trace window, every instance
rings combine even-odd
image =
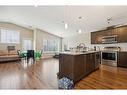
[[[5,29],[1,29],[0,31],[1,35],[0,37],[1,39],[1,43],[19,43],[20,41],[20,36],[18,31],[9,30]]]
[[[58,52],[59,50],[59,41],[57,40],[50,40],[44,39],[43,42],[43,51],[46,52]]]
[[[32,48],[32,40],[26,39],[23,40],[22,49],[25,50],[31,50]]]

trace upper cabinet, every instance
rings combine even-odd
[[[127,43],[127,26],[123,26],[121,27],[120,27],[112,29],[103,30],[101,31],[91,32],[91,44],[102,44],[102,37],[109,36],[117,36],[117,42],[120,43]]]
[[[93,32],[91,32],[91,44],[102,44],[102,37],[108,36],[112,36],[117,35],[117,30],[115,29],[107,29],[109,30],[104,30]]]
[[[123,43],[127,42],[127,26],[123,26],[125,27],[121,27],[117,28],[118,34],[118,43]]]
[[[92,32],[91,35],[91,43],[94,44],[98,44],[98,37],[97,39],[98,35],[98,32]]]

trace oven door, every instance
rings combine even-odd
[[[101,56],[102,62],[102,64],[113,65],[113,66],[117,66],[117,52],[102,52]]]

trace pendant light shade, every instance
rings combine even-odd
[[[65,23],[65,29],[68,29],[68,25],[69,24]]]
[[[81,34],[82,32],[81,28],[80,30],[79,28],[78,33]]]

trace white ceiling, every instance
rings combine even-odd
[[[57,35],[61,37],[65,37],[73,35],[78,35],[77,31],[80,27],[82,29],[83,33],[90,32],[101,29],[105,27],[116,24],[127,23],[127,6],[41,6],[37,7],[31,6],[0,6],[0,21],[10,22],[18,24],[25,26],[32,26],[38,28],[39,28],[53,34]],[[67,22],[69,27],[68,28],[66,31],[64,28],[64,23],[61,22],[63,21]],[[108,25],[106,19],[112,17],[112,20],[110,24]],[[81,20],[79,20],[78,17],[81,16],[84,18]]]

